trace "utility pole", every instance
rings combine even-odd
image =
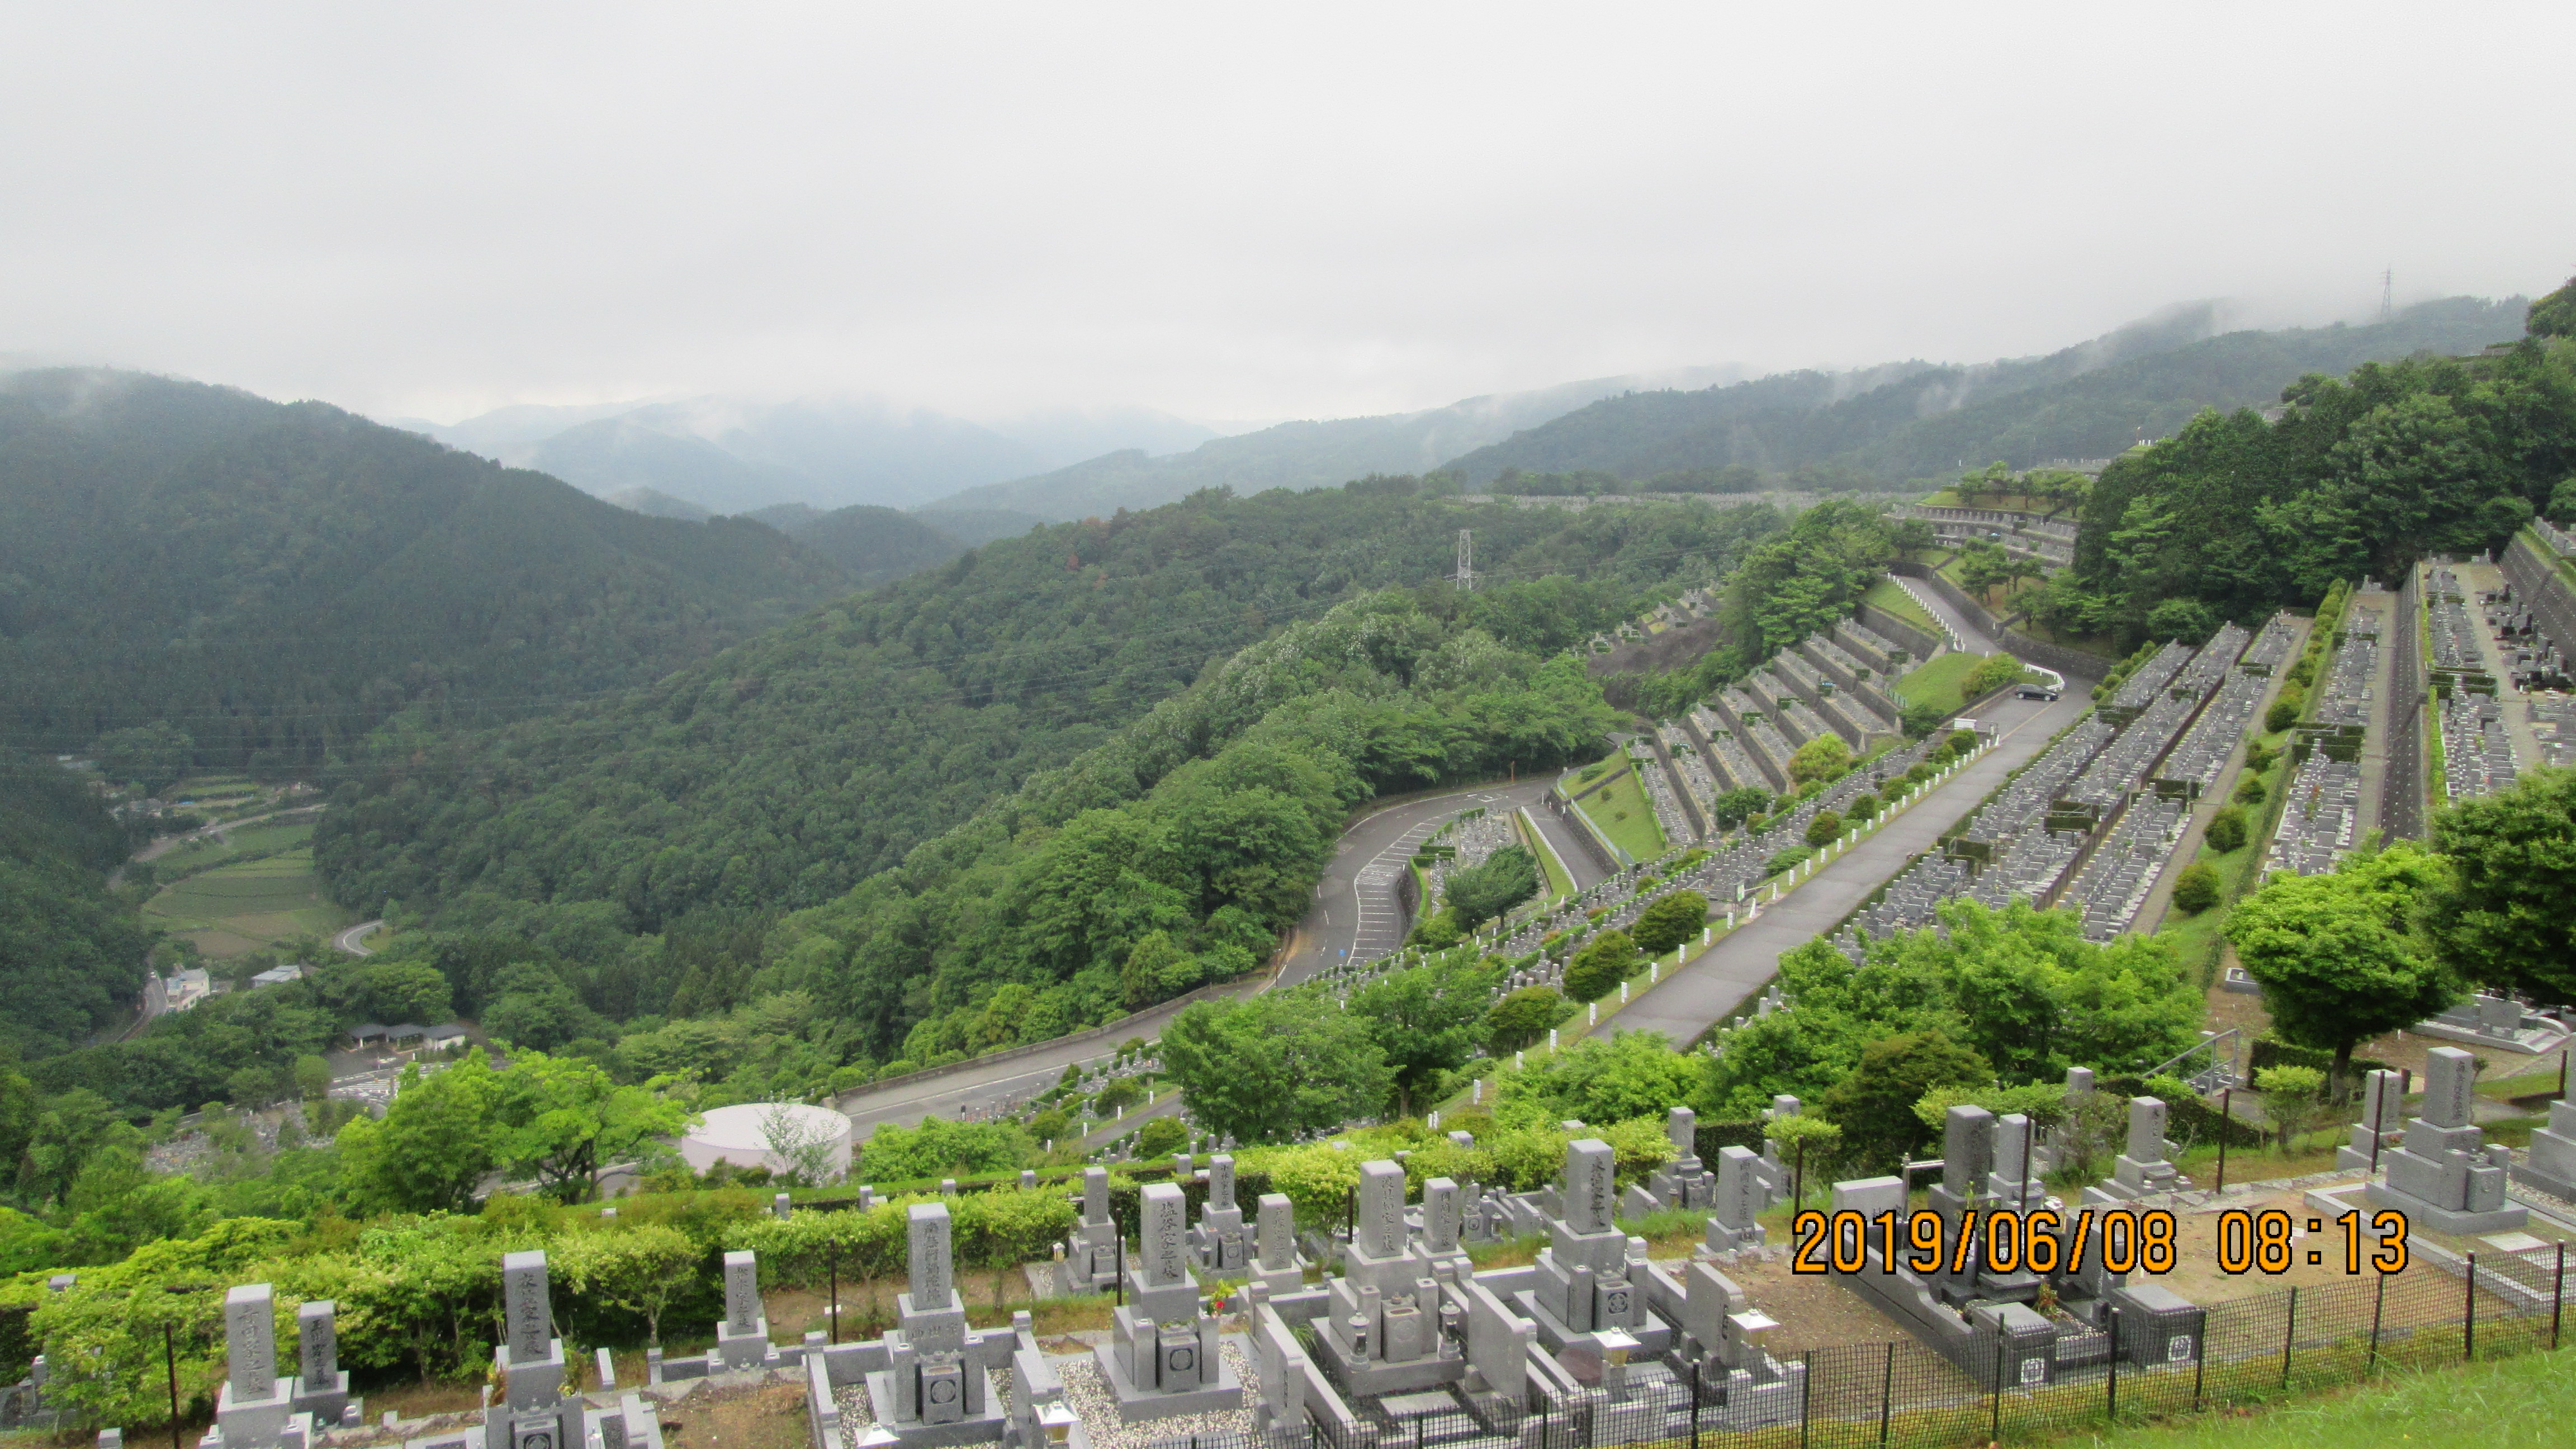
[[[1462,528],[1458,535],[1456,571],[1453,576],[1457,589],[1463,592],[1473,592],[1475,581],[1473,562],[1472,530]]]
[[[2385,324],[2393,319],[2393,266],[2383,272],[2383,296],[2380,317],[2381,324]]]

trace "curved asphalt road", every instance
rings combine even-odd
[[[1545,778],[1511,784],[1491,784],[1396,801],[1370,813],[1345,829],[1306,916],[1290,933],[1274,976],[1240,983],[1237,996],[1299,983],[1348,954],[1362,959],[1394,950],[1405,930],[1395,893],[1412,850],[1437,826],[1469,807],[1513,808],[1538,801],[1550,784]],[[1067,1065],[1105,1056],[1129,1036],[1151,1039],[1183,1008],[1168,1003],[1121,1022],[1114,1039],[1062,1043],[1000,1061],[962,1064],[938,1077],[848,1094],[834,1104],[852,1118],[855,1136],[862,1141],[882,1122],[910,1126],[928,1114],[950,1119],[1004,1100],[1025,1098],[1058,1080]],[[1531,812],[1579,887],[1591,884],[1601,871],[1563,835],[1570,828],[1536,807]]]

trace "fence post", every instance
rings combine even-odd
[[[1892,1383],[1893,1361],[1896,1343],[1891,1339],[1886,1346],[1886,1358],[1882,1383],[1881,1416],[1879,1430],[1879,1445],[1884,1449],[1888,1442],[1892,1401]]]
[[[2117,1307],[2108,1310],[2108,1332],[2110,1352],[2106,1382],[2106,1416],[2113,1425],[2117,1424],[2117,1401],[2118,1367],[2120,1356],[2119,1329],[2120,1317]]]
[[[2201,1326],[2200,1340],[2195,1358],[2193,1409],[2198,1412],[2202,1404],[2205,1370],[2210,1352],[2208,1315],[2204,1313]]]
[[[2226,1157],[2228,1142],[2228,1129],[2232,1121],[2232,1087],[2222,1090],[2221,1122],[2218,1129],[2218,1153],[2215,1185],[2213,1189],[2213,1196],[2223,1193],[2225,1185]]]
[[[2005,1341],[1999,1329],[1993,1341],[1994,1373],[1991,1394],[1991,1412],[1990,1441],[2000,1443],[2000,1395],[2004,1377]]]
[[[1691,1364],[1690,1385],[1691,1400],[1690,1431],[1691,1449],[1699,1449],[1699,1424],[1701,1381],[1701,1363],[1695,1355]]]
[[[2368,1357],[2366,1371],[2374,1372],[2384,1307],[2385,1289],[2388,1274],[2383,1272],[2378,1275]]]
[[[1813,1375],[1812,1368],[1812,1349],[1801,1352],[1801,1368],[1800,1449],[1807,1449],[1810,1428]]]
[[[2464,1330],[2464,1362],[2474,1362],[2476,1274],[2477,1270],[2477,1255],[2472,1252],[2467,1254]]]
[[[2565,1289],[2565,1271],[2566,1261],[2565,1244],[2562,1240],[2557,1246],[2556,1261],[2553,1283],[2552,1342],[2553,1351],[2559,1347]]]
[[[2298,1301],[2298,1288],[2294,1284],[2290,1289],[2287,1310],[2287,1316],[2282,1354],[2281,1387],[2285,1390],[2289,1387]]]

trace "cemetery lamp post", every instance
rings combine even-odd
[[[175,1360],[175,1325],[165,1319],[164,1326],[165,1352],[165,1368],[170,1406],[170,1422],[172,1449],[181,1449],[180,1409]],[[165,1291],[174,1295],[203,1291],[210,1285],[182,1285],[165,1285]]]

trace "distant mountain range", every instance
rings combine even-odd
[[[965,490],[926,506],[926,514],[962,507],[1012,509],[1059,521],[1159,506],[1208,487],[1227,487],[1246,495],[1277,487],[1296,489],[1331,486],[1373,473],[1422,474],[1458,456],[1593,402],[1644,385],[1707,386],[1741,379],[1741,367],[1710,367],[1669,374],[1591,379],[1531,391],[1484,396],[1418,412],[1318,421],[1290,421],[1238,436],[1210,439],[1188,452],[1158,458],[1141,449],[1112,453],[1039,475]]]
[[[1606,398],[1453,460],[1472,486],[1490,484],[1510,468],[1539,474],[1596,470],[1632,480],[1741,465],[1776,474],[1819,465],[1846,479],[1893,484],[1998,460],[2023,468],[2052,460],[2109,456],[2177,429],[2205,406],[2226,409],[2275,403],[2285,387],[2308,373],[2342,374],[2368,361],[2397,359],[2420,352],[2462,355],[2521,335],[2527,303],[2461,297],[2421,304],[2382,324],[2218,333],[2218,309],[2208,304],[2184,307],[2046,356],[1960,367],[1908,362],[1852,374],[1795,373],[1700,391],[1641,392]]]
[[[776,504],[803,503],[824,511],[854,503],[906,508],[977,485],[1025,476],[1127,448],[1173,453],[1216,435],[1204,425],[1143,408],[1055,410],[988,424],[872,400],[809,399],[778,403],[711,397],[692,400],[574,407],[512,406],[447,425],[401,417],[388,422],[508,464],[538,468],[602,498],[647,490],[718,515],[748,513]]]
[[[965,547],[1025,531],[1030,525],[1159,506],[1212,486],[1250,493],[1334,485],[1370,474],[1458,470],[1472,488],[1490,486],[1507,472],[1605,474],[1627,482],[1742,468],[1815,486],[1891,487],[2000,459],[2017,466],[2110,454],[2175,429],[2201,408],[2268,404],[2297,377],[2423,352],[2464,353],[2519,335],[2525,302],[2454,298],[2418,305],[2379,325],[2226,332],[2217,304],[2188,304],[2048,355],[1965,365],[1916,361],[1748,378],[1739,366],[1587,380],[1407,413],[1282,423],[1234,435],[1142,407],[1055,413],[990,424],[863,400],[756,403],[720,398],[591,407],[508,407],[451,425],[399,423],[468,450],[540,469],[638,511],[676,518],[746,513],[795,533],[781,505],[801,505],[817,517],[853,505],[906,509]],[[926,551],[879,519],[863,528],[909,559]]]

